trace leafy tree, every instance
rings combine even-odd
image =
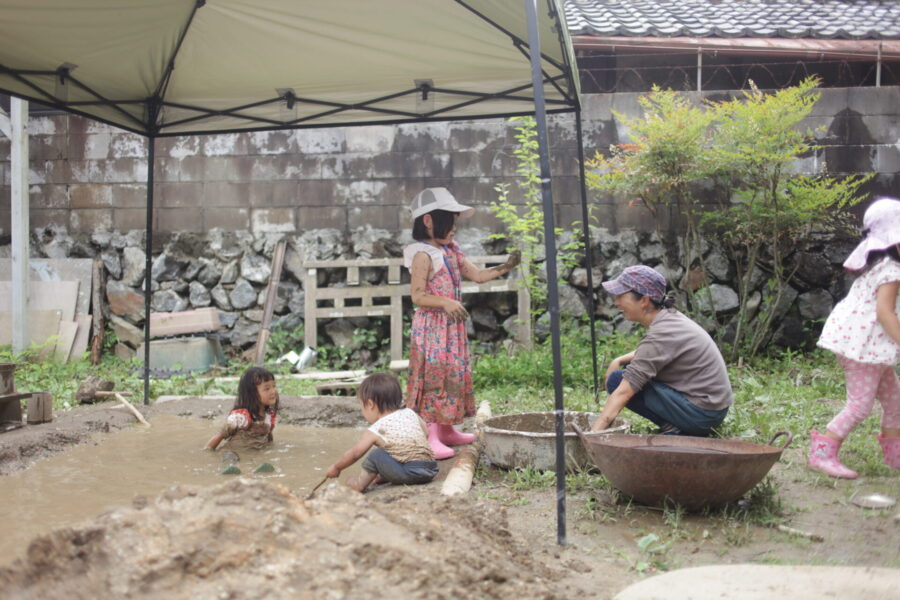
[[[587,164],[595,170],[587,176],[590,188],[644,203],[660,223],[661,208],[673,209],[683,219],[684,235],[679,239],[681,267],[687,272],[699,268],[705,281],[702,247],[704,238],[721,238],[737,270],[739,306],[730,335],[733,359],[742,351],[754,356],[771,337],[779,305],[796,274],[798,263],[789,261],[790,254],[809,240],[812,233],[834,232],[846,222],[845,209],[861,200],[860,187],[874,175],[834,177],[825,172],[812,176],[797,172],[798,161],[818,149],[808,128],[802,126],[820,96],[815,78],[810,78],[795,86],[767,94],[753,87],[734,100],[696,104],[686,95],[657,88],[639,100],[644,116],[630,117],[616,113],[633,141],[612,148],[607,158],[599,153]],[[713,302],[697,303],[690,283],[685,286],[691,309],[712,311],[712,322],[718,325]],[[761,272],[768,280],[756,299],[752,284]],[[715,327],[720,343],[726,329]]]

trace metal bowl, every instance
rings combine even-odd
[[[485,420],[483,428],[483,451],[491,465],[507,469],[527,468],[556,471],[556,456],[555,411],[519,413],[497,416]],[[590,467],[591,462],[577,436],[572,430],[573,425],[588,429],[599,414],[574,411],[564,411],[564,446],[567,471],[575,471]],[[630,422],[618,417],[604,433],[624,433],[630,430]]]
[[[602,432],[586,433],[576,425],[575,429],[592,461],[615,487],[642,504],[660,506],[669,501],[676,503],[689,510],[720,506],[737,500],[763,479],[791,441],[792,435],[785,431],[777,433],[764,445],[734,440],[680,436],[654,435],[607,435]],[[770,446],[781,435],[787,436],[782,448]]]

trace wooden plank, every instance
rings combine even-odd
[[[60,321],[58,335],[54,351],[55,358],[66,364],[68,360],[78,328],[78,323],[71,321]]]
[[[31,281],[79,281],[78,296],[75,310],[75,314],[87,314],[91,312],[91,296],[94,285],[92,271],[93,260],[85,258],[47,259],[30,258],[29,263],[29,271],[28,276]],[[0,281],[9,281],[11,277],[11,260],[7,258],[0,258]]]
[[[333,381],[316,384],[316,392],[320,395],[329,395],[337,393],[342,393],[345,395],[351,395],[355,394],[362,381],[360,380],[356,380],[354,381]]]
[[[78,281],[54,281],[50,282],[38,281],[29,281],[30,287],[28,309],[40,311],[45,310],[62,310],[62,320],[69,321],[74,319],[79,283]],[[10,310],[12,305],[12,284],[8,281],[0,281],[0,310]]]
[[[68,359],[69,361],[80,360],[87,350],[91,332],[92,319],[92,315],[76,315],[76,320],[77,330]]]
[[[150,334],[152,338],[215,331],[221,328],[221,324],[218,313],[218,309],[214,307],[209,307],[187,311],[163,313],[151,313],[150,320]]]
[[[27,314],[29,336],[26,341],[26,348],[33,344],[42,345],[53,337],[57,335],[62,314],[60,310],[30,310]],[[0,311],[0,345],[6,345],[11,344],[12,320],[12,313],[8,311]],[[40,355],[46,354],[50,349],[45,349]]]

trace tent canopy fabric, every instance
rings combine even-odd
[[[521,0],[197,0],[0,0],[0,91],[82,115],[151,137],[270,129],[487,118],[534,112],[526,14]],[[578,107],[578,77],[572,49],[558,0],[539,0],[537,10],[542,60],[543,89],[547,112],[571,112]]]

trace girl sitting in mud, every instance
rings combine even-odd
[[[362,471],[358,476],[348,480],[347,485],[357,491],[363,492],[370,484],[385,482],[397,484],[417,484],[430,482],[438,472],[439,468],[427,439],[427,430],[424,421],[411,409],[405,408],[399,383],[393,375],[385,373],[376,373],[367,377],[360,385],[357,396],[360,402],[363,416],[371,425],[362,435],[357,443],[327,470],[326,477],[335,479],[345,469],[353,464],[374,446],[362,465]]]
[[[204,449],[215,450],[224,439],[227,446],[231,450],[252,449],[261,449],[273,441],[272,431],[276,422],[279,399],[274,376],[270,371],[260,367],[250,367],[242,376],[239,383],[236,401],[222,428],[207,443]]]

